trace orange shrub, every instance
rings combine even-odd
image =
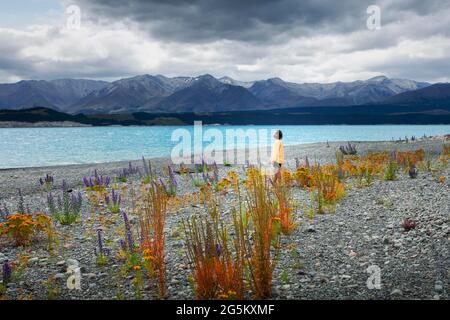
[[[167,211],[168,196],[163,186],[156,182],[151,182],[145,190],[144,199],[144,209],[140,216],[140,224],[143,256],[150,276],[152,277],[156,274],[159,280],[159,293],[161,298],[165,296],[165,274],[164,251],[165,238],[164,231],[165,222]]]
[[[401,152],[396,152],[396,158],[397,162],[400,166],[404,168],[408,168],[411,166],[416,165],[418,161],[423,161],[424,157],[425,157],[425,153],[423,149],[419,149],[413,152],[409,151]]]
[[[282,183],[287,186],[291,187],[295,179],[295,175],[293,175],[290,171],[286,169],[282,169],[282,173],[281,171],[282,177]]]
[[[239,178],[238,174],[234,171],[229,171],[227,174],[228,179],[229,179],[231,184],[236,192],[238,191],[239,185]]]
[[[450,144],[444,144],[443,146],[442,155],[445,155],[449,157],[450,159]]]
[[[281,225],[281,229],[283,234],[288,235],[292,233],[295,228],[295,223],[293,220],[292,214],[293,210],[292,208],[288,207],[281,206],[279,210],[279,216]]]
[[[310,172],[309,168],[305,167],[301,166],[303,167],[298,167],[294,175],[298,186],[304,188],[308,188],[313,186],[313,178]]]
[[[16,245],[20,246],[29,244],[33,239],[33,237],[43,233],[47,234],[49,243],[49,247],[55,239],[52,222],[52,219],[43,213],[37,213],[34,218],[32,214],[15,214],[8,216],[6,222],[0,224],[0,234],[6,235],[14,240]]]
[[[204,216],[202,220],[198,220],[194,217],[189,221],[183,222],[186,236],[188,252],[188,257],[194,268],[193,278],[196,297],[198,299],[243,299],[244,295],[244,268],[245,246],[243,240],[244,231],[243,229],[242,220],[238,218],[235,212],[233,214],[235,230],[235,238],[233,242],[234,246],[229,246],[228,231],[223,222],[219,218],[218,212],[216,212],[210,215],[211,220]]]
[[[288,235],[292,233],[295,228],[295,223],[292,216],[293,210],[291,188],[290,184],[293,182],[286,184],[284,178],[281,183],[277,184],[273,184],[273,189],[278,201],[278,216],[282,233]]]
[[[274,232],[274,222],[277,217],[278,209],[271,196],[270,184],[267,178],[261,174],[258,170],[251,172],[248,179],[250,187],[247,194],[246,208],[252,222],[250,225],[249,237],[246,237],[247,249],[247,253],[249,256],[248,263],[250,271],[250,283],[256,298],[261,299],[271,298],[272,292],[272,277],[275,266],[280,244],[280,232]],[[272,252],[271,248],[275,249]]]
[[[5,231],[4,231],[8,236],[12,237],[17,245],[25,245],[30,242],[35,231],[35,223],[31,214],[13,214],[8,217],[4,227]]]

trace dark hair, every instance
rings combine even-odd
[[[283,136],[283,134],[281,130],[278,130],[278,138],[281,140]]]

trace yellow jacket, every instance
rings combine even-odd
[[[271,163],[276,162],[282,164],[284,163],[284,146],[281,140],[277,139],[276,138],[272,148],[271,159]]]

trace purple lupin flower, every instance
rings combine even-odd
[[[46,176],[44,180],[46,183],[53,183],[54,181],[54,180],[53,176],[52,176],[48,174],[46,174]]]
[[[110,203],[110,198],[108,194],[106,194],[105,197],[105,201],[106,205],[108,205],[109,207]]]
[[[142,157],[143,167],[145,176],[149,177],[150,175],[151,177],[151,174],[148,164],[145,159],[143,155]]]
[[[392,161],[395,162],[397,159],[397,153],[395,149],[394,149],[391,154]]]
[[[221,248],[220,244],[216,244],[216,254],[219,258],[221,254]]]
[[[121,198],[120,194],[116,193],[114,189],[112,189],[112,193],[111,197],[113,205],[120,205],[121,199]]]
[[[95,169],[92,176],[88,178],[84,176],[83,181],[84,185],[88,188],[92,188],[96,186],[105,187],[109,186],[112,177],[99,175],[97,169]]]
[[[168,166],[168,171],[171,185],[176,188],[177,186],[177,181],[174,174],[173,169],[172,170],[171,166]]]
[[[126,244],[124,240],[122,239],[119,240],[120,247],[121,247],[123,251],[126,251]]]
[[[218,167],[215,161],[214,160],[213,167],[213,175],[215,183],[217,183],[219,180],[219,172]]]
[[[68,190],[69,188],[67,183],[65,179],[63,179],[62,182],[62,189],[64,192]]]
[[[73,206],[81,206],[82,202],[82,197],[81,192],[76,192],[78,193],[72,193],[71,196],[71,202]]]
[[[46,184],[51,184],[55,181],[54,180],[53,176],[52,176],[48,174],[45,174],[47,175],[43,178],[41,178],[40,177],[39,182],[41,185],[42,186]]]
[[[167,192],[167,190],[166,186],[164,182],[161,178],[159,178],[159,182],[162,187],[163,187],[166,192]]]
[[[296,157],[295,156],[296,168],[299,168],[300,166],[300,162],[298,158]]]
[[[83,182],[85,186],[85,187],[90,188],[92,187],[92,182],[90,178],[84,177],[83,178]]]
[[[6,260],[3,264],[2,268],[3,276],[3,285],[5,285],[11,280],[12,270],[11,266],[8,260]]]
[[[133,251],[134,247],[134,243],[133,241],[131,228],[128,217],[125,211],[123,210],[121,210],[122,215],[124,220],[126,237],[127,242],[129,250],[132,251]]]
[[[134,166],[130,163],[132,162],[129,162],[128,170],[128,174],[136,174],[140,173],[139,168],[138,166]]]
[[[104,251],[102,235],[102,231],[103,230],[99,229],[97,231],[97,236],[99,251],[99,255],[103,255]]]
[[[209,179],[209,176],[207,172],[206,174],[203,170],[202,175],[202,177],[205,183],[208,183]]]
[[[206,164],[205,159],[204,161],[204,157],[202,154],[201,161],[201,165],[203,170],[205,170],[207,165]]]

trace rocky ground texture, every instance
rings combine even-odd
[[[347,195],[336,207],[334,212],[307,218],[301,205],[295,216],[299,224],[293,234],[283,239],[283,245],[274,275],[273,299],[449,299],[450,261],[449,249],[450,235],[450,166],[438,174],[447,178],[441,183],[429,172],[420,172],[416,180],[401,173],[396,181],[375,180],[371,186],[363,188],[352,186]],[[94,252],[97,245],[95,234],[95,219],[85,204],[82,222],[68,226],[56,226],[62,240],[55,253],[51,256],[41,242],[24,248],[13,246],[4,242],[0,243],[0,263],[28,258],[27,262],[6,289],[3,299],[100,299],[135,299],[131,278],[123,280],[120,274],[121,262],[112,256],[105,266],[97,266]],[[25,203],[33,210],[46,211],[45,196],[40,190],[38,179],[48,173],[54,175],[56,180],[66,179],[71,187],[82,190],[81,178],[90,174],[95,167],[103,174],[113,175],[116,169],[127,166],[127,162],[105,164],[6,170],[0,170],[0,203],[12,208],[17,205],[17,188],[22,188]],[[166,227],[166,261],[167,295],[169,299],[194,299],[189,277],[191,271],[186,257],[184,238],[179,224],[182,219],[202,211],[201,206],[185,203],[167,216]],[[286,147],[287,166],[293,170],[295,166],[295,157],[302,159],[308,154],[310,161],[333,162],[337,148],[341,143],[317,143]],[[421,148],[432,154],[440,152],[442,143],[439,139],[406,143],[380,142],[361,142],[356,144],[359,155],[371,150],[415,150]],[[81,290],[71,290],[66,286],[68,266],[81,267]],[[111,218],[111,228],[105,235],[105,243],[113,248],[119,240],[115,227],[121,225],[120,215]],[[179,177],[178,194],[189,193],[195,189],[189,179]],[[157,299],[154,283],[147,283],[142,293],[142,299]],[[415,229],[406,232],[400,224],[407,217],[418,223]],[[234,201],[232,193],[222,199],[222,205],[226,215]],[[233,170],[242,174],[242,166],[220,167],[220,177],[225,176],[227,171]],[[309,195],[306,191],[296,188],[294,192],[300,201],[308,201]],[[168,159],[154,159],[153,163],[159,171],[168,163]]]

